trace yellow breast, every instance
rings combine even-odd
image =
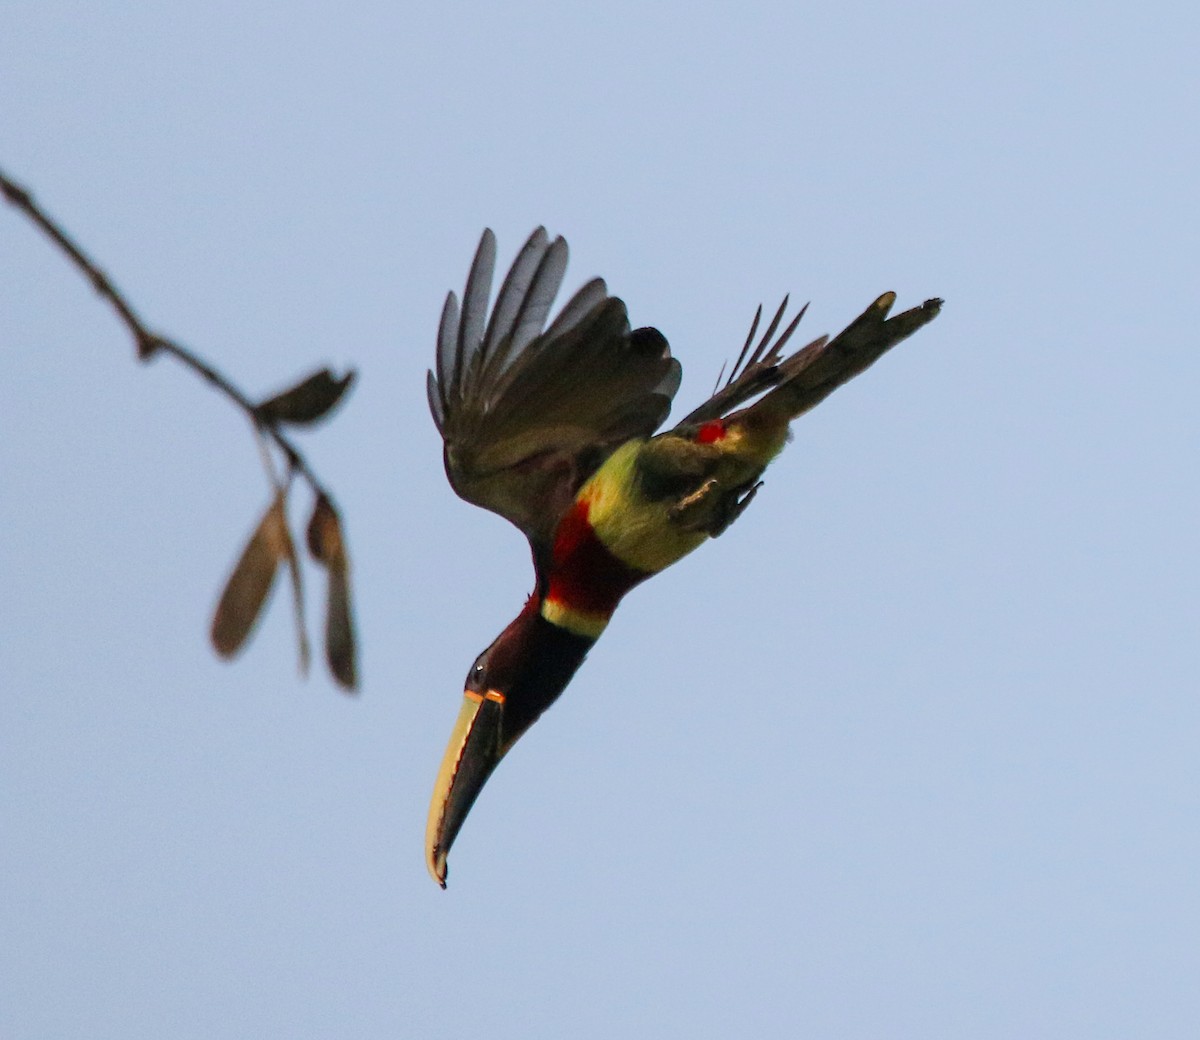
[[[596,535],[609,551],[629,566],[651,573],[664,569],[701,544],[708,537],[705,533],[681,530],[669,516],[670,501],[648,501],[637,485],[636,458],[645,440],[634,440],[623,445],[613,453],[581,489],[578,497],[589,502],[589,518]]]

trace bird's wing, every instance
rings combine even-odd
[[[762,317],[761,304],[757,309],[744,345],[725,383],[721,385],[724,370],[719,376],[713,396],[691,412],[679,423],[680,427],[707,422],[721,417],[762,392],[778,384],[782,378],[783,349],[791,338],[808,307],[803,306],[776,339],[776,334],[788,307],[789,299],[786,295],[756,346],[751,349]],[[827,337],[822,336],[788,358],[813,354],[825,345]]]
[[[494,233],[485,229],[467,279],[461,310],[454,292],[448,295],[439,327],[436,367],[426,379],[430,410],[444,440],[445,467],[450,483],[461,498],[506,517],[528,536],[536,554],[544,547],[581,484],[617,445],[633,437],[650,435],[667,416],[682,373],[663,336],[654,329],[630,330],[624,302],[609,295],[603,279],[592,279],[575,294],[547,328],[546,321],[566,270],[568,249],[564,238],[551,239],[540,226],[519,251],[488,314],[488,304],[496,251]]]

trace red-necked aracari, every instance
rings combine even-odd
[[[466,678],[464,700],[436,780],[426,834],[426,865],[444,888],[448,852],[481,788],[510,747],[561,694],[628,590],[730,527],[754,498],[764,470],[788,440],[789,424],[939,313],[938,298],[888,318],[896,294],[884,293],[836,337],[820,337],[790,355],[782,354],[804,311],[784,325],[786,298],[755,345],[761,307],[730,375],[713,395],[668,432],[654,434],[666,418],[682,375],[663,335],[654,328],[631,329],[625,306],[598,277],[585,284],[547,327],[546,322],[565,273],[568,245],[539,227],[520,250],[488,312],[496,248],[494,233],[485,229],[470,269],[461,305],[454,293],[448,294],[439,326],[435,369],[427,377],[428,402],[443,438],[446,476],[459,497],[509,519],[529,538],[536,585],[520,613],[473,663]]]

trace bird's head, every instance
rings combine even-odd
[[[435,782],[426,832],[426,863],[433,878],[444,888],[447,869],[447,855],[467,815],[491,773],[510,748],[563,691],[595,640],[579,636],[543,618],[540,597],[534,594],[522,611],[476,659],[466,676],[463,702]]]

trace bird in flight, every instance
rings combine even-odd
[[[476,659],[466,676],[464,700],[435,782],[426,835],[426,862],[432,877],[445,888],[448,852],[482,787],[511,746],[561,694],[627,592],[729,527],[754,500],[764,470],[788,440],[789,423],[939,314],[939,298],[889,318],[896,294],[883,293],[841,333],[784,354],[804,309],[785,325],[786,298],[756,343],[761,306],[737,362],[713,395],[667,432],[655,433],[667,417],[682,374],[664,336],[654,328],[631,329],[625,306],[598,277],[586,283],[546,327],[567,263],[567,243],[538,227],[521,248],[488,312],[497,244],[492,230],[484,230],[460,302],[451,291],[441,314],[435,368],[426,379],[429,407],[444,441],[444,465],[450,483],[460,498],[506,517],[528,537],[536,584],[520,613]]]

